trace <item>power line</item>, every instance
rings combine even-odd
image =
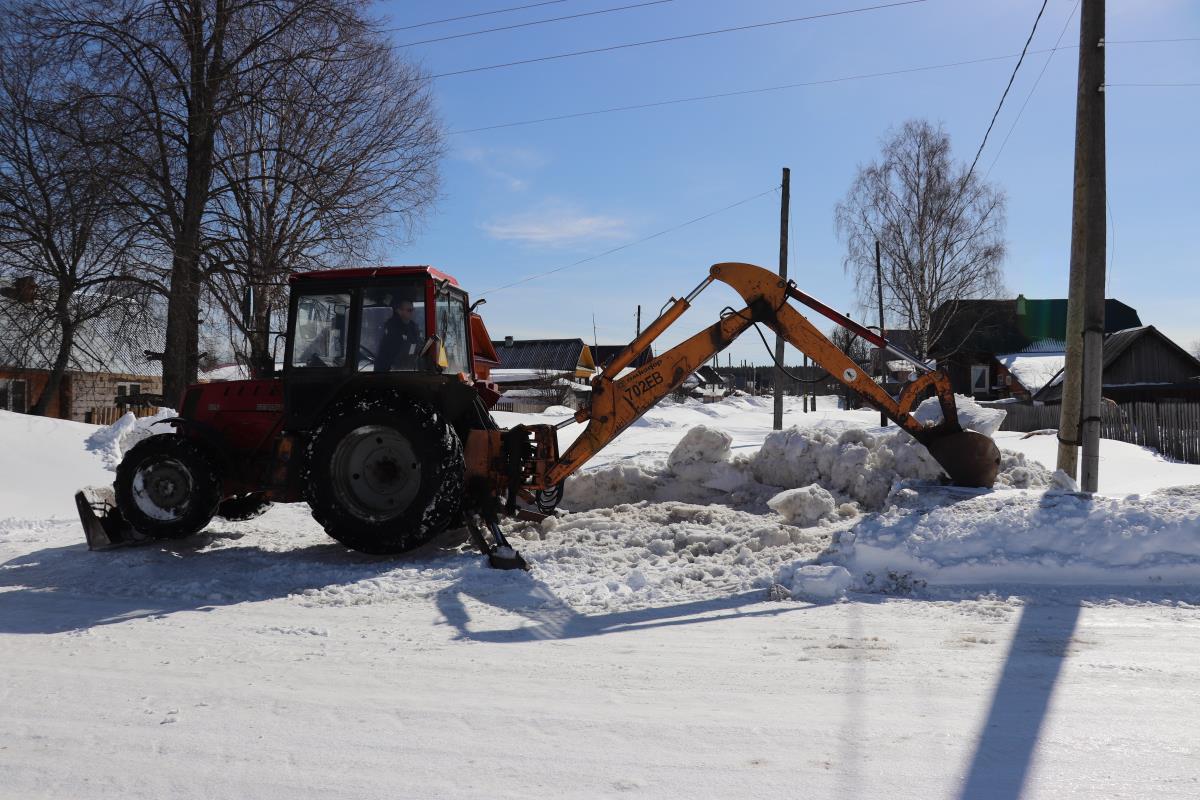
[[[464,134],[590,116],[739,96],[763,93],[905,74],[1006,60],[1018,57],[1018,53],[1011,54],[871,73],[867,73],[817,80],[680,98],[614,107],[498,124],[450,131],[450,135]]]
[[[649,0],[649,2],[643,2],[635,4],[609,8],[550,18],[456,34],[401,44],[397,47],[410,47],[499,32],[598,15],[613,13],[667,3],[675,0]]]
[[[1079,7],[1081,0],[1076,0],[1075,5],[1068,16],[1056,41],[1016,116],[985,175],[985,179],[989,176],[1003,152],[1006,145],[1018,124],[1025,109],[1037,89],[1067,30]]]
[[[433,75],[435,79],[465,74],[599,53],[677,41],[774,26],[854,14],[922,3],[927,0],[902,0],[891,3],[773,21],[693,33],[577,51],[459,70]]]
[[[489,11],[424,22],[410,25],[385,29],[381,32],[395,32],[430,26],[444,23],[494,15],[565,2],[568,0],[545,0],[529,4]]]
[[[1034,36],[1038,26],[1049,0],[1043,0],[1042,4],[1020,56],[1011,74],[1007,84],[971,165],[964,180],[964,185],[972,174],[985,146],[991,131],[1001,110]]]
[[[1141,87],[1164,88],[1196,87],[1200,86],[1200,82],[1161,82],[1157,83],[1105,83],[1102,88],[1107,89],[1111,87]]]
[[[634,241],[610,249],[605,251],[547,271],[529,276],[507,284],[485,290],[474,296],[478,297],[510,288],[560,272],[638,245],[712,217],[777,191],[780,187],[774,186],[768,189],[728,205]]]

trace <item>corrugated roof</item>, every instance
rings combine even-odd
[[[602,368],[612,359],[621,352],[626,349],[627,345],[597,345],[593,347],[593,352],[595,363],[598,368]],[[651,360],[651,353],[649,348],[646,348],[633,359],[629,366],[636,368],[641,366]]]
[[[513,340],[511,344],[493,339],[492,343],[500,360],[500,369],[524,369],[566,371],[574,371],[584,360],[583,351],[586,346],[581,338],[573,339],[553,339]]]

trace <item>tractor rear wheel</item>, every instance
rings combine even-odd
[[[390,391],[374,395],[353,397],[335,404],[309,442],[301,479],[314,518],[332,538],[357,551],[373,554],[392,554],[407,551],[426,543],[448,526],[459,510],[463,485],[463,454],[460,438],[442,415],[427,405],[406,399],[400,392]]]
[[[221,496],[221,483],[216,466],[205,450],[194,442],[176,433],[154,435],[141,441],[127,452],[117,468],[114,489],[117,506],[129,524],[138,532],[151,537],[163,539],[181,539],[199,532],[210,522],[216,512]]]

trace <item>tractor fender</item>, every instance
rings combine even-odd
[[[220,470],[221,474],[226,474],[230,464],[228,451],[223,437],[219,431],[209,423],[180,417],[172,417],[157,421],[151,425],[165,424],[171,426],[179,433],[203,446],[215,466]]]

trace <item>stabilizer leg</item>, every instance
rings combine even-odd
[[[490,566],[497,569],[514,569],[529,570],[529,565],[525,560],[512,546],[503,532],[493,511],[466,514],[467,526],[473,543],[487,558]],[[485,527],[490,534],[491,542],[484,534]]]

